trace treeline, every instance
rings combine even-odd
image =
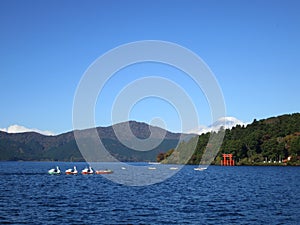
[[[222,153],[229,153],[233,154],[236,164],[241,165],[281,164],[294,165],[300,165],[300,113],[296,113],[294,114],[284,115],[261,120],[260,121],[254,120],[253,123],[246,126],[242,126],[238,125],[231,129],[226,130],[223,142],[220,150],[212,163],[213,164],[221,164]],[[199,164],[201,160],[203,153],[207,147],[207,145],[210,135],[210,133],[199,135],[195,152],[189,160],[187,164]],[[169,163],[168,158],[175,149],[172,149],[166,153],[157,155],[157,160]],[[189,142],[184,144],[188,146]]]

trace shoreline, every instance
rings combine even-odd
[[[295,167],[300,166],[300,162],[293,162],[291,163],[247,163],[243,163],[241,164],[237,163],[236,165],[232,166],[223,166],[219,164],[210,164],[205,166],[211,166],[230,167],[249,166],[253,166],[272,167],[276,166],[281,167],[291,166]],[[1,160],[0,163],[11,162],[29,162],[33,163],[37,162],[54,163],[89,163],[89,162],[83,161],[50,161],[44,160],[46,161],[40,160]],[[180,164],[164,163],[156,162],[156,164],[167,165],[179,165],[186,166],[184,165],[197,166],[204,166],[204,164]],[[150,163],[147,161],[143,162],[145,161],[133,162],[134,161],[122,162],[120,160],[120,164],[121,163]],[[119,162],[90,162],[91,163],[119,163]]]

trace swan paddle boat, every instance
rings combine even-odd
[[[92,168],[90,167],[88,168],[83,169],[81,173],[84,175],[93,174],[94,172]]]
[[[57,167],[49,170],[48,169],[48,174],[53,175],[59,175],[61,171],[60,170],[58,166],[55,166]]]
[[[75,165],[73,169],[68,169],[64,172],[68,175],[77,175],[78,173],[77,168],[76,170],[76,166]]]
[[[113,171],[108,169],[104,169],[106,170],[96,170],[95,173],[98,174],[109,174],[113,173]]]

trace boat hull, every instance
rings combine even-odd
[[[114,172],[111,170],[99,170],[94,173],[99,174],[110,174]]]
[[[60,175],[60,172],[48,172],[49,175]]]
[[[94,173],[92,172],[82,172],[83,175],[92,175]]]
[[[66,175],[77,175],[79,173],[77,172],[65,172]]]

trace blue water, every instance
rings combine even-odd
[[[117,184],[100,175],[86,175],[68,176],[63,174],[58,176],[48,175],[47,170],[59,164],[62,171],[76,165],[79,171],[85,167],[85,163],[19,162],[0,162],[0,224],[300,224],[300,167],[228,167],[210,166],[206,171],[193,171],[194,166],[186,166],[174,176],[164,182],[148,186],[134,187]]]

